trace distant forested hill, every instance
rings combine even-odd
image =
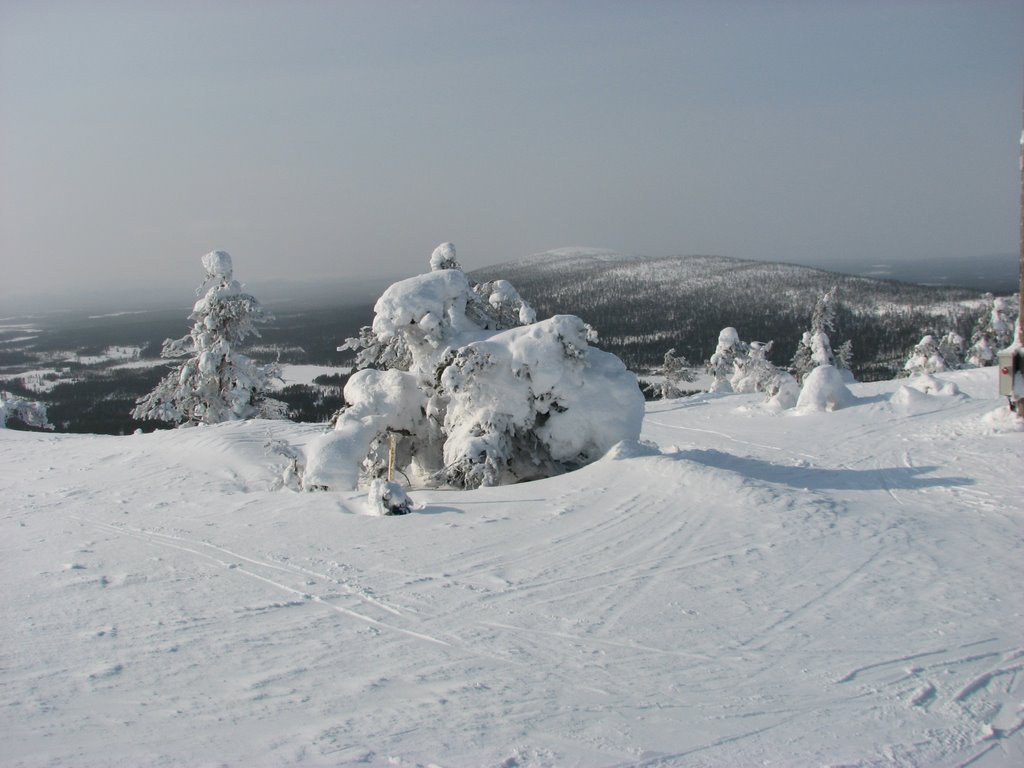
[[[472,276],[477,280],[508,279],[542,316],[560,313],[577,314],[599,331],[602,347],[617,354],[634,370],[659,364],[666,350],[673,347],[695,364],[704,363],[714,350],[720,329],[734,325],[744,340],[775,341],[771,358],[777,365],[789,364],[803,331],[808,328],[815,300],[831,287],[837,286],[841,306],[832,340],[835,347],[850,338],[854,346],[854,371],[862,381],[893,377],[923,333],[956,330],[967,338],[982,308],[981,293],[972,290],[926,286],[859,277],[788,264],[756,262],[716,256],[649,258],[627,257],[605,251],[562,249],[475,271]]]

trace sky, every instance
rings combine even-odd
[[[1019,235],[1021,110],[1024,91],[1024,0],[866,0],[617,2],[359,1],[0,0],[0,305],[21,295],[130,291],[144,285],[186,290],[202,281],[200,256],[216,248],[231,252],[239,280],[400,278],[425,271],[434,245],[452,240],[465,269],[478,268],[559,247],[592,246],[639,255],[709,254],[804,263],[836,269],[855,262],[962,257],[1017,252]]]

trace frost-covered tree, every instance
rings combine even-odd
[[[54,426],[48,422],[46,405],[42,402],[26,399],[15,395],[7,391],[1,391],[0,396],[0,428],[5,427],[9,419],[14,418],[28,426],[52,430]]]
[[[213,251],[201,257],[206,279],[195,291],[200,297],[188,318],[194,322],[191,333],[177,340],[165,339],[161,355],[167,358],[186,357],[184,361],[168,374],[150,394],[138,400],[132,414],[134,418],[166,421],[188,425],[254,418],[283,418],[285,405],[264,394],[269,381],[280,376],[277,364],[261,365],[238,351],[239,344],[250,335],[260,336],[257,326],[272,319],[257,299],[246,293],[234,278],[231,257],[225,251]]]
[[[837,286],[833,287],[818,299],[813,310],[810,330],[804,332],[793,359],[792,367],[796,378],[800,383],[814,368],[824,365],[829,365],[848,370],[852,356],[852,341],[845,342],[840,349],[841,354],[835,353],[832,348],[829,333],[834,331],[835,318],[837,306]]]
[[[764,393],[766,402],[772,403],[774,407],[783,409],[793,407],[799,393],[799,385],[788,371],[776,367],[768,358],[774,342],[761,342],[753,341],[746,345],[746,353],[735,358],[735,371],[730,380],[732,390],[737,393]]]
[[[412,480],[468,488],[520,481],[568,471],[597,459],[618,441],[638,438],[644,405],[636,379],[614,355],[593,348],[594,332],[576,316],[560,315],[535,323],[532,311],[507,281],[477,284],[454,266],[454,249],[447,244],[435,250],[429,273],[391,285],[376,303],[374,323],[346,346],[357,351],[358,371],[351,376],[344,390],[346,406],[337,418],[335,429],[311,445],[305,476],[306,486],[351,489],[385,475],[391,435],[398,436],[393,463],[397,472]]]
[[[840,370],[850,371],[853,360],[853,345],[852,340],[848,339],[841,344],[839,348],[835,350],[835,367]]]
[[[685,356],[677,355],[674,347],[665,353],[662,365],[655,373],[662,378],[655,389],[660,399],[666,399],[677,398],[683,396],[683,391],[679,384],[683,382],[691,382],[695,381],[695,376]]]
[[[962,336],[954,331],[948,331],[939,342],[938,347],[939,352],[948,369],[958,369],[963,367],[965,350],[966,343]]]
[[[948,370],[949,366],[942,353],[940,343],[934,336],[929,334],[924,336],[914,348],[904,366],[904,371],[909,375],[928,374]]]
[[[798,387],[790,374],[772,364],[768,358],[774,342],[743,342],[735,328],[727,327],[720,332],[716,350],[708,362],[708,371],[714,378],[709,392],[764,393],[767,401],[774,401],[775,406],[785,408],[792,407]]]
[[[1005,298],[997,297],[992,299],[992,305],[984,312],[975,325],[971,337],[971,343],[967,355],[967,362],[976,367],[995,365],[997,352],[1011,344],[1014,338],[1015,315],[1009,302]]]
[[[744,393],[765,392],[777,377],[780,371],[767,359],[773,345],[773,341],[765,342],[759,342],[755,341],[745,345],[745,354],[737,355],[734,360],[735,370],[730,380],[732,390],[737,393]]]
[[[727,327],[721,330],[716,348],[708,362],[707,367],[708,373],[714,377],[709,392],[726,393],[734,391],[730,381],[736,370],[736,360],[745,358],[748,353],[748,346],[742,342],[736,329],[732,327]]]
[[[379,333],[375,325],[361,328],[358,336],[346,340],[339,350],[353,350],[356,354],[355,368],[359,370],[367,368],[410,371],[416,363],[410,343],[420,348],[425,341],[428,347],[437,348],[449,334],[458,334],[465,323],[484,330],[496,331],[532,323],[536,320],[535,312],[520,296],[513,286],[505,280],[477,283],[465,275],[455,257],[455,245],[444,243],[434,249],[430,259],[431,272],[440,275],[431,279],[430,289],[438,293],[430,298],[440,303],[441,313],[428,312],[421,318],[419,330],[403,329],[402,333]],[[386,292],[380,301],[393,302]],[[469,289],[462,292],[463,281]],[[453,281],[455,285],[454,291],[448,284]],[[422,360],[421,348],[418,355]]]

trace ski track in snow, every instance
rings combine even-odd
[[[992,416],[998,405],[991,370],[954,374],[965,396],[929,399],[914,413],[888,403],[899,382],[854,386],[858,405],[832,414],[769,415],[750,396],[712,397],[649,404],[644,437],[661,445],[662,454],[604,461],[561,478],[472,492],[414,491],[422,511],[403,518],[366,518],[359,495],[270,492],[276,465],[262,447],[270,435],[301,446],[320,431],[308,425],[254,423],[117,438],[0,433],[5,504],[0,509],[4,622],[0,633],[0,762],[15,765],[160,765],[725,766],[758,764],[855,766],[1014,766],[1024,764],[1024,604],[1020,584],[1024,480],[1004,468],[1024,465],[1024,434]]]

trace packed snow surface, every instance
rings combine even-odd
[[[770,412],[756,395],[708,395],[648,404],[642,442],[619,443],[604,459],[576,472],[533,483],[460,492],[412,490],[413,513],[396,517],[372,516],[364,493],[301,493],[271,489],[284,461],[264,449],[269,437],[303,447],[323,431],[321,426],[252,421],[120,437],[0,432],[2,621],[0,630],[0,762],[6,765],[453,766],[1024,766],[1024,558],[1024,432],[996,393],[995,370],[989,369],[936,376],[957,388],[909,387],[908,381],[849,385],[856,400],[833,412]]]

